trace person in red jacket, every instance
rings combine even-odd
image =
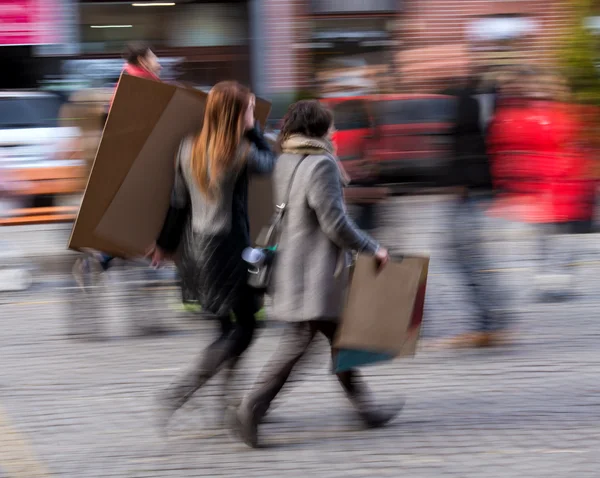
[[[162,68],[157,57],[148,44],[139,42],[135,42],[128,45],[123,55],[125,62],[123,69],[123,73],[128,75],[156,81],[160,81],[160,73]],[[85,276],[93,269],[100,269],[105,272],[109,267],[114,257],[103,253],[99,253],[88,257],[80,258],[76,261],[73,271],[76,280],[80,286],[85,285]],[[114,93],[109,106],[108,114],[115,97]]]
[[[575,261],[576,249],[566,250],[554,243],[555,234],[575,234],[591,232],[594,212],[596,181],[590,174],[594,156],[586,135],[585,109],[565,102],[552,88],[551,78],[529,72],[518,80],[523,87],[520,96],[501,106],[491,125],[489,144],[495,185],[500,191],[490,211],[492,216],[528,224],[538,231],[539,240],[539,270],[535,278],[540,300],[564,300],[572,296],[575,291],[575,277],[569,264]]]
[[[159,81],[162,68],[157,56],[155,55],[150,46],[144,43],[134,43],[127,46],[124,59],[126,60],[126,64],[123,71],[129,75]]]
[[[149,45],[145,43],[135,42],[128,45],[123,55],[125,62],[122,72],[128,75],[156,81],[160,81],[160,74],[162,67],[158,58]],[[109,106],[109,112],[114,100],[114,93]]]

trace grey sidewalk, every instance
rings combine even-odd
[[[415,360],[399,361],[363,370],[380,401],[388,402],[401,396],[408,400],[404,411],[388,429],[364,432],[328,371],[329,359],[323,340],[316,344],[313,356],[296,378],[302,380],[283,394],[262,430],[266,449],[248,450],[213,424],[219,378],[195,397],[191,405],[176,416],[168,438],[162,437],[154,427],[157,412],[154,396],[212,339],[211,323],[178,323],[181,334],[162,338],[129,339],[116,333],[113,340],[102,343],[69,340],[64,333],[70,303],[50,289],[40,295],[0,306],[4,326],[0,342],[0,423],[5,446],[0,446],[0,467],[12,477],[16,468],[42,470],[59,477],[282,477],[410,476],[415,477],[595,477],[600,463],[600,409],[596,384],[600,368],[600,322],[597,318],[598,267],[586,267],[580,272],[589,286],[577,300],[561,304],[540,304],[516,299],[519,329],[518,341],[509,349],[494,351],[467,351],[421,350]],[[428,294],[427,327],[435,336],[461,331],[469,315],[462,302],[462,288],[448,271],[432,277]],[[277,345],[279,329],[264,329],[238,373],[237,390],[246,391]],[[119,308],[112,308],[111,325],[116,331],[124,319]]]
[[[439,477],[476,478],[597,477],[600,464],[600,406],[597,383],[600,372],[599,269],[597,235],[560,238],[564,250],[576,250],[583,260],[575,268],[578,296],[568,302],[548,304],[534,301],[531,292],[535,271],[535,239],[525,227],[491,234],[486,242],[497,261],[497,275],[510,293],[518,334],[515,345],[503,350],[457,352],[424,347],[414,360],[397,361],[363,370],[381,402],[394,401],[399,395],[407,399],[405,410],[388,429],[364,432],[329,373],[329,358],[323,341],[316,344],[313,358],[296,377],[302,381],[283,394],[262,430],[267,449],[247,450],[214,424],[219,378],[209,385],[176,417],[167,439],[154,428],[157,411],[155,396],[212,338],[212,324],[175,313],[170,305],[177,303],[177,290],[158,289],[125,304],[121,299],[128,294],[115,271],[103,297],[90,311],[111,340],[99,342],[68,339],[68,320],[88,317],[73,302],[68,288],[49,283],[26,292],[0,295],[0,314],[3,326],[0,347],[0,469],[9,476],[106,477],[306,477]],[[379,213],[385,224],[375,235],[398,251],[430,251],[432,260],[423,330],[425,338],[448,336],[467,329],[472,314],[465,300],[465,287],[446,250],[445,225],[449,215],[447,201],[427,197],[382,207]],[[237,392],[246,391],[277,345],[279,328],[263,329],[238,374]],[[126,332],[132,314],[139,319],[159,317],[179,333],[164,337],[131,338]],[[41,245],[30,249],[45,254]]]
[[[38,281],[44,276],[69,273],[77,254],[68,250],[67,246],[71,231],[71,224],[55,224],[50,225],[18,226],[0,228],[0,241],[3,246],[0,255],[0,266],[6,267],[15,265],[28,267],[35,271]]]

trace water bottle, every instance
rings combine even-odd
[[[264,249],[260,248],[255,248],[249,247],[243,250],[242,256],[243,260],[250,265],[256,268],[260,268],[261,265],[265,262],[267,254],[266,254]]]

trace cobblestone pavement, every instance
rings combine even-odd
[[[211,339],[211,323],[173,312],[178,292],[166,288],[127,294],[117,272],[109,280],[107,292],[97,294],[98,303],[78,299],[66,278],[57,276],[25,292],[0,296],[3,331],[0,343],[0,476],[117,477],[268,477],[295,476],[336,477],[443,477],[597,477],[600,464],[600,356],[600,322],[597,318],[600,269],[592,236],[561,238],[563,250],[577,250],[579,264],[571,267],[577,280],[577,296],[570,301],[550,304],[536,301],[533,291],[535,237],[522,230],[490,236],[489,250],[496,255],[490,271],[510,293],[518,333],[514,345],[493,351],[448,351],[432,346],[429,339],[449,335],[466,329],[471,312],[462,299],[466,291],[444,248],[443,201],[436,214],[428,215],[435,207],[416,202],[412,216],[380,210],[387,223],[376,235],[397,250],[429,251],[432,256],[423,345],[416,358],[368,368],[363,373],[382,402],[406,398],[405,410],[387,429],[364,432],[328,371],[329,361],[323,341],[318,342],[294,385],[280,398],[261,431],[266,449],[249,450],[230,438],[214,421],[219,380],[215,380],[176,416],[167,438],[155,431],[155,395]],[[239,392],[247,389],[276,346],[280,328],[264,328],[237,376]],[[85,315],[101,321],[106,341],[88,341],[68,337],[69,319]],[[155,338],[132,337],[129,332],[132,321],[162,319],[177,333]]]

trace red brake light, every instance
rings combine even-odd
[[[336,130],[331,136],[332,143],[334,148],[334,154],[336,154],[337,156],[338,146],[338,134]]]

